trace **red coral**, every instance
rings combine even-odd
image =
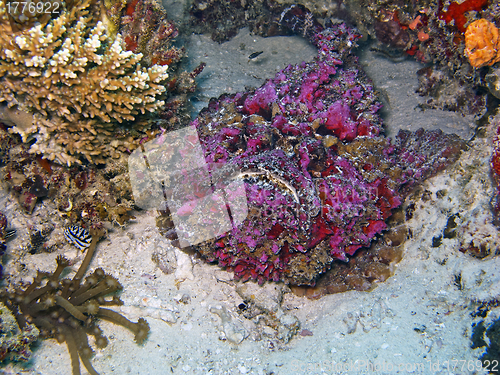
[[[136,6],[139,0],[132,0],[127,6],[126,11],[126,15],[129,16],[133,16],[133,15],[135,11]]]
[[[471,11],[479,11],[488,4],[488,0],[467,0],[461,3],[454,2],[450,4],[446,12],[441,11],[438,15],[439,19],[443,20],[449,24],[453,19],[455,21],[455,25],[461,32],[465,32],[465,25],[467,22],[467,18],[465,17],[465,13]]]

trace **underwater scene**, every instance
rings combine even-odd
[[[188,374],[236,375],[341,374],[494,374],[500,372],[500,6],[499,0],[0,0],[0,375]]]

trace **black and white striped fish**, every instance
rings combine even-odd
[[[66,227],[64,231],[64,236],[68,242],[74,245],[79,249],[83,251],[88,248],[91,244],[92,238],[89,233],[86,229],[79,226],[73,225],[75,226]]]
[[[16,229],[7,229],[5,233],[4,238],[6,240],[12,239],[16,234],[17,233]]]

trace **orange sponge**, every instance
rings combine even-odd
[[[498,28],[492,23],[484,19],[479,19],[470,24],[465,31],[465,53],[468,58],[471,65],[477,68],[487,65],[492,65],[500,60],[500,40]]]

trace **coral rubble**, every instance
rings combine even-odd
[[[133,130],[145,136],[146,124],[138,120],[140,115],[153,112],[165,104],[160,96],[166,90],[162,84],[168,76],[166,72],[168,66],[154,65],[148,68],[141,66],[142,55],[125,50],[119,33],[113,39],[109,34],[104,23],[100,21],[101,7],[93,0],[86,0],[60,10],[58,17],[14,33],[9,20],[7,3],[0,0],[0,101],[19,110],[33,114],[32,118],[14,115],[12,131],[20,134],[25,142],[34,140],[29,152],[43,154],[45,158],[69,165],[80,161],[81,157],[91,162],[101,162],[108,157],[118,157],[120,151],[136,148]]]
[[[39,331],[35,325],[27,323],[22,330],[20,329],[18,323],[12,313],[4,304],[0,302],[0,362],[6,360],[27,362],[31,357],[32,354],[30,346],[39,336]]]
[[[393,142],[381,135],[382,125],[378,113],[381,106],[351,51],[360,35],[342,23],[321,31],[321,25],[312,22],[305,8],[291,7],[281,20],[295,31],[308,35],[319,50],[317,60],[287,67],[256,90],[214,99],[192,124],[197,130],[207,162],[228,165],[241,172],[232,177],[244,181],[248,202],[248,216],[241,225],[232,229],[225,236],[192,246],[207,260],[233,271],[237,278],[282,281],[298,285],[313,285],[318,276],[328,270],[335,259],[346,261],[359,249],[366,246],[387,227],[385,222],[413,185],[456,160],[464,144],[455,136],[444,135],[441,131],[412,133],[401,131]],[[170,210],[164,210],[158,220],[158,227],[172,239],[176,240]],[[206,188],[195,173],[188,175],[182,174],[194,190],[193,198],[203,196]],[[184,215],[195,209],[192,202],[182,206],[177,214]],[[166,187],[165,196],[183,194]]]
[[[62,273],[69,265],[69,261],[60,255],[57,259],[57,269],[52,273],[38,271],[31,285],[15,287],[0,293],[0,299],[14,315],[21,330],[26,330],[33,325],[37,327],[42,338],[54,338],[61,342],[66,342],[71,359],[74,374],[80,375],[80,360],[90,374],[97,374],[90,361],[94,353],[88,341],[88,336],[94,336],[96,348],[103,348],[107,346],[108,340],[98,325],[98,319],[105,319],[129,329],[134,333],[136,342],[140,344],[147,338],[149,331],[149,324],[142,318],[136,323],[130,321],[118,313],[105,307],[123,304],[116,294],[111,299],[103,297],[122,289],[120,283],[112,276],[105,273],[100,267],[82,281],[95,251],[98,236],[94,236],[92,242],[82,263],[73,278],[61,278]]]

